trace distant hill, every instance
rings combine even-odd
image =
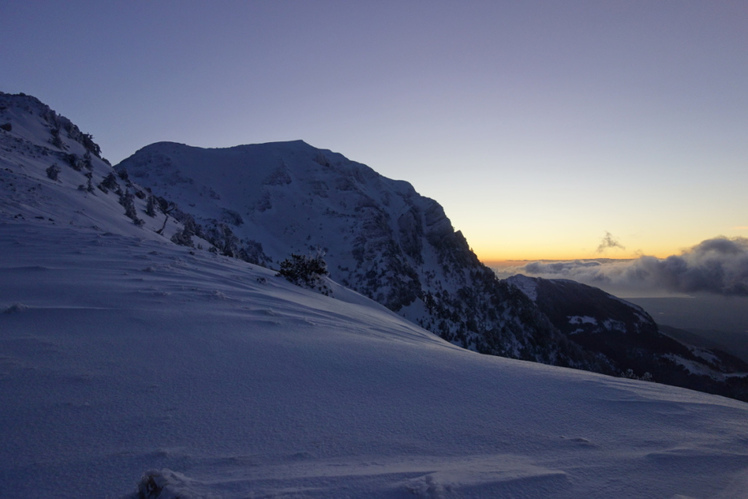
[[[518,274],[507,280],[530,297],[551,322],[572,341],[587,350],[601,352],[612,362],[616,369],[625,375],[678,386],[688,387],[748,401],[748,364],[731,350],[721,351],[716,343],[705,343],[698,338],[671,328],[658,326],[649,314],[641,307],[613,296],[599,289],[570,280],[533,278]]]
[[[699,345],[706,345],[710,348],[717,348],[741,358],[744,362],[748,362],[748,298],[736,296],[715,296],[701,294],[687,297],[631,298],[627,299],[647,310],[658,324],[662,331],[684,342]]]

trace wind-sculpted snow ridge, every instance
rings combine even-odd
[[[408,182],[386,179],[369,168],[330,151],[317,149],[301,141],[240,146],[224,149],[202,149],[174,143],[159,143],[147,146],[115,167],[155,193],[176,201],[182,210],[193,215],[202,232],[228,234],[236,243],[224,254],[245,254],[247,261],[275,267],[292,253],[305,254],[323,251],[332,279],[373,299],[453,343],[480,352],[607,372],[607,362],[601,356],[583,351],[559,333],[524,295],[497,279],[493,273],[479,262],[460,232],[454,230],[439,203],[419,195]]]
[[[267,269],[227,257],[182,247],[165,240],[3,217],[0,224],[0,341],[0,489],[6,497],[312,497],[394,498],[405,497],[741,497],[748,486],[748,404],[673,387],[478,354],[453,346],[366,298],[329,281],[336,299],[294,286]]]

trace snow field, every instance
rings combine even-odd
[[[163,497],[556,497],[741,497],[748,478],[748,404],[676,388],[476,354],[454,347],[357,294],[335,286],[332,299],[290,285],[266,269],[153,240],[36,222],[3,222],[0,245],[0,401],[0,489],[4,497],[120,497],[134,493],[137,482],[149,470]]]

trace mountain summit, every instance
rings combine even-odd
[[[720,352],[702,351],[661,334],[656,323],[643,310],[599,290],[570,281],[536,280],[520,277],[502,281],[476,258],[462,234],[454,229],[438,202],[418,194],[410,183],[385,178],[367,166],[350,160],[340,154],[312,147],[301,140],[211,150],[164,142],[147,146],[114,167],[122,175],[148,188],[154,195],[177,202],[176,218],[223,253],[276,269],[290,255],[324,255],[332,279],[374,300],[454,344],[477,352],[675,384],[744,399],[748,398],[748,378],[730,374],[748,370],[744,363]]]
[[[202,235],[224,247],[227,238],[235,242],[226,251],[255,263],[276,266],[291,254],[323,253],[332,279],[375,300],[453,343],[479,352],[605,372],[605,361],[586,353],[562,336],[524,295],[500,280],[476,258],[460,231],[455,231],[438,202],[419,195],[410,183],[385,178],[368,167],[330,151],[315,148],[301,141],[234,146],[226,149],[202,149],[174,143],[158,143],[147,146],[114,167],[157,195],[173,200],[198,223]]]

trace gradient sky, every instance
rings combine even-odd
[[[748,237],[748,1],[737,1],[387,1],[36,1],[0,1],[0,91],[33,94],[92,135],[113,165],[149,143],[166,140],[208,147],[299,139],[369,165],[384,176],[410,181],[420,193],[436,199],[482,260],[511,259],[666,256],[718,235]],[[597,251],[606,234],[617,244]]]

